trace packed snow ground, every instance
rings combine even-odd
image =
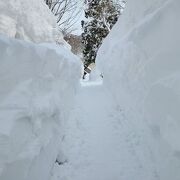
[[[90,83],[86,82],[81,88],[76,98],[76,106],[72,112],[65,131],[66,133],[62,144],[63,150],[67,157],[67,162],[61,165],[56,164],[53,173],[52,180],[101,180],[129,180],[133,179],[144,180],[154,180],[159,179],[157,174],[156,167],[151,156],[151,151],[145,139],[147,131],[144,129],[144,124],[138,124],[140,128],[136,129],[131,120],[127,118],[123,109],[115,104],[112,96],[100,82]]]

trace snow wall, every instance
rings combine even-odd
[[[28,43],[24,41],[9,39],[4,36],[0,36],[0,180],[10,180],[14,179],[21,180],[46,180],[50,179],[50,174],[58,154],[63,137],[63,126],[73,105],[73,101],[75,92],[78,87],[81,69],[80,60],[62,46],[58,46],[51,44],[45,44],[37,45],[32,43]]]
[[[56,22],[56,18],[54,16],[50,11],[43,0],[1,0],[0,3],[0,33],[2,33],[14,38],[21,39],[38,43],[41,42],[54,42],[55,40],[59,42],[63,42],[63,36],[58,30]]]
[[[156,167],[156,172],[153,178],[148,179],[173,180],[180,180],[180,140],[180,88],[180,53],[179,49],[180,45],[180,38],[179,34],[180,30],[180,13],[179,9],[180,5],[180,0],[155,0],[151,1],[147,0],[127,0],[126,9],[116,25],[100,49],[97,59],[97,63],[104,76],[104,83],[111,92],[118,106],[125,111],[126,116],[133,125],[134,130],[144,132],[143,137],[148,144],[151,151],[151,160]],[[147,163],[143,165],[147,166]]]

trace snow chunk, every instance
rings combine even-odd
[[[10,37],[36,42],[38,43],[43,42],[55,42],[53,41],[57,40],[60,42],[64,42],[62,36],[62,34],[58,32],[56,21],[55,17],[53,15],[48,8],[43,0],[7,0],[1,0],[0,5],[0,33],[6,34]]]

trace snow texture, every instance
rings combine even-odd
[[[141,164],[143,172],[147,172],[146,177],[141,177],[137,170],[136,176],[129,177],[124,177],[123,180],[136,179],[141,180],[148,179],[152,180],[154,179],[167,180],[171,179],[176,180],[180,180],[180,143],[179,139],[180,135],[180,113],[179,109],[180,105],[180,63],[179,59],[180,55],[179,49],[180,45],[180,38],[179,34],[180,30],[180,13],[179,9],[180,5],[180,0],[136,0],[138,1],[128,0],[125,11],[116,25],[100,49],[97,59],[97,63],[103,74],[104,78],[104,83],[113,95],[118,107],[123,110],[129,125],[127,131],[132,137],[132,141],[135,145],[134,152],[137,156],[137,160]],[[150,167],[150,166],[154,167],[154,173]],[[131,129],[136,135],[131,134]],[[131,167],[128,171],[131,172]]]
[[[64,124],[73,105],[74,97],[78,84],[80,76],[81,64],[78,58],[72,54],[62,46],[58,46],[51,44],[45,44],[37,45],[18,40],[9,39],[4,36],[0,36],[0,52],[1,56],[0,61],[0,180],[10,180],[14,179],[21,180],[48,180],[51,175],[51,171],[56,160],[64,134]]]
[[[180,169],[180,124],[179,120],[180,114],[180,63],[179,59],[180,55],[179,49],[180,45],[180,21],[179,0],[128,0],[123,14],[101,47],[97,59],[98,68],[103,76],[103,85],[101,79],[94,77],[100,74],[96,69],[90,77],[91,82],[81,82],[82,86],[75,99],[76,105],[73,109],[74,98],[81,73],[81,65],[76,56],[74,56],[64,47],[46,43],[39,45],[22,41],[9,39],[4,36],[0,36],[0,152],[0,179],[5,180],[73,180],[171,180],[180,180]],[[9,36],[36,42],[53,41],[52,18],[37,22],[38,17],[41,12],[38,8],[42,1],[14,0],[7,1],[3,0],[0,3],[0,31]],[[45,5],[42,13],[49,12]],[[3,7],[8,7],[9,11]]]
[[[54,42],[55,40],[61,43],[63,43],[63,36],[58,30],[55,17],[53,15],[48,8],[45,3],[44,0],[11,0],[1,0],[0,3],[0,33],[8,35],[10,37],[16,38],[39,43],[42,42]]]
[[[69,162],[61,166],[57,165],[54,167],[52,179],[51,180],[94,180],[133,180],[131,179],[140,180],[153,180],[156,175],[156,170],[154,165],[148,161],[146,156],[149,155],[149,149],[146,147],[147,143],[141,144],[143,139],[140,132],[137,132],[127,118],[124,110],[115,104],[111,93],[109,93],[99,81],[95,82],[85,82],[78,94],[76,98],[76,106],[71,113],[70,118],[66,126],[66,136],[63,142],[63,150],[66,154]],[[143,151],[139,150],[143,146]],[[141,160],[139,157],[141,154]]]

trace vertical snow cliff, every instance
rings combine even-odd
[[[107,87],[112,93],[118,105],[123,109],[133,125],[134,130],[142,133],[145,140],[149,145],[149,149],[151,153],[150,160],[156,167],[154,179],[167,180],[180,180],[180,174],[179,170],[180,166],[180,109],[180,60],[179,62],[180,53],[179,49],[180,45],[180,38],[179,34],[180,30],[180,13],[179,9],[180,5],[180,0],[157,0],[151,1],[145,0],[136,0],[138,1],[129,0],[123,15],[120,17],[119,21],[103,44],[97,58],[97,63],[103,72],[104,78],[104,82]],[[140,160],[144,150],[141,150]],[[141,147],[141,143],[137,148]]]
[[[60,144],[63,138],[63,134],[64,124],[73,105],[73,100],[80,76],[80,60],[69,52],[63,45],[65,44],[61,34],[57,31],[55,19],[43,0],[1,0],[0,3],[0,180],[46,180],[50,179],[52,169],[60,149]],[[49,44],[46,42],[56,42],[58,37],[58,41],[62,46],[57,46],[53,43]],[[38,45],[29,42],[42,43]],[[25,41],[15,40],[16,39],[26,40]]]
[[[19,41],[0,36],[0,113],[0,180],[10,180],[14,179],[21,180],[48,180],[59,150],[60,150],[60,144],[63,137],[63,125],[67,119],[70,109],[72,108],[74,95],[77,87],[80,75],[80,61],[67,50],[63,47],[56,47],[51,44],[51,49],[48,44],[38,45],[27,43],[23,41]]]

